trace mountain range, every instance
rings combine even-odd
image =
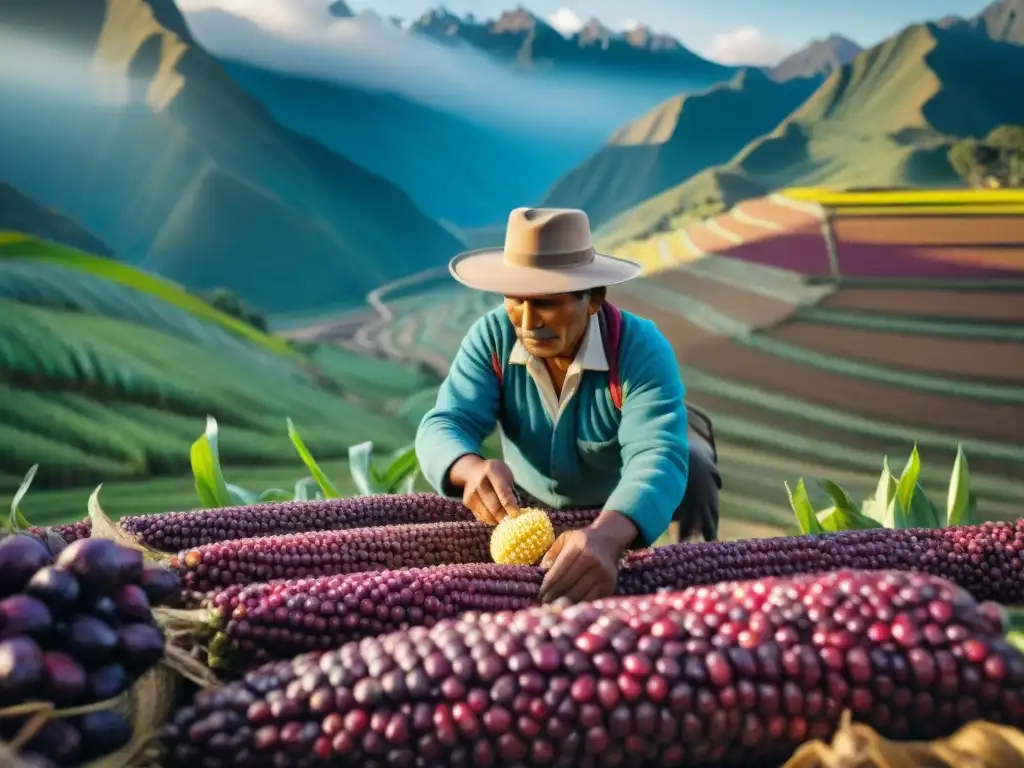
[[[929,185],[955,182],[944,153],[956,137],[984,135],[994,124],[1024,122],[1024,103],[1010,96],[1024,88],[1022,0],[1002,0],[971,19],[950,18],[908,28],[866,51],[839,34],[813,42],[773,68],[728,68],[706,61],[673,39],[642,27],[616,34],[595,19],[568,37],[522,7],[485,22],[435,9],[410,22],[371,19],[447,49],[473,49],[540,84],[547,73],[588,72],[589,83],[648,85],[676,94],[643,112],[623,110],[611,96],[609,108],[621,121],[602,146],[587,146],[552,129],[547,136],[518,134],[396,92],[258,64],[209,51],[200,30],[169,0],[9,0],[0,7],[0,30],[36,29],[48,43],[43,49],[27,40],[0,41],[0,55],[19,57],[28,76],[0,80],[1,103],[17,106],[17,120],[0,121],[0,178],[81,225],[70,243],[116,256],[196,289],[229,288],[249,303],[273,314],[315,312],[350,306],[384,283],[442,264],[466,243],[480,244],[469,228],[502,221],[508,209],[532,202],[585,208],[608,247],[781,186],[794,184]],[[105,62],[114,93],[92,94],[83,73],[91,62]],[[36,212],[16,226],[58,239],[70,231]],[[324,3],[324,25],[356,17],[344,2]],[[62,61],[62,88],[41,77],[51,72]],[[676,87],[697,75],[705,87]]]
[[[912,25],[861,54],[832,73],[803,103],[771,130],[747,143],[727,161],[693,174],[681,174],[682,182],[605,222],[602,233],[606,247],[655,232],[696,211],[705,216],[744,200],[784,186],[811,186],[825,184],[848,187],[930,187],[960,184],[945,155],[959,137],[980,137],[1000,124],[1024,124],[1024,102],[1011,96],[1024,90],[1024,46],[990,37],[987,26],[977,21]]]
[[[0,174],[28,194],[81,222],[121,258],[197,289],[227,286],[258,308],[276,312],[352,303],[379,284],[428,266],[442,264],[463,246],[456,236],[429,218],[402,191],[378,175],[275,121],[265,107],[232,80],[218,61],[195,42],[172,0],[11,0],[0,5],[0,28],[41,31],[50,45],[41,53],[26,45],[25,56],[60,61],[74,54],[76,67],[87,70],[91,59],[106,63],[106,85],[120,87],[103,99],[50,93],[38,83],[6,79],[0,84],[0,101],[18,105],[18,120],[0,123]],[[77,70],[70,67],[61,76],[72,79]]]
[[[668,74],[682,71],[723,76],[733,69],[700,57],[671,36],[658,33],[641,24],[623,32],[614,32],[596,19],[591,19],[577,32],[567,36],[523,6],[502,13],[495,19],[480,21],[471,16],[461,17],[443,8],[430,9],[408,25],[409,32],[452,44],[465,44],[525,69],[550,69],[556,67],[597,68]]]
[[[561,179],[549,191],[541,204],[556,207],[581,207],[587,211],[593,225],[600,225],[616,215],[676,185],[680,180],[711,166],[726,162],[748,143],[773,128],[811,95],[821,82],[819,77],[799,78],[778,82],[757,69],[744,69],[729,82],[700,93],[681,95],[670,99],[618,130],[601,149]]]

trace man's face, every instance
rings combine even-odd
[[[592,315],[597,311],[601,302],[588,293],[581,294],[559,294],[542,297],[524,298],[505,296],[505,306],[520,341],[532,356],[539,358],[569,357],[575,354]]]

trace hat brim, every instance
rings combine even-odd
[[[510,266],[505,263],[503,248],[493,248],[470,251],[460,254],[451,260],[448,271],[460,283],[474,289],[508,296],[531,297],[568,293],[619,284],[639,276],[642,270],[641,266],[634,262],[603,254],[596,254],[593,261],[583,265],[558,269]]]

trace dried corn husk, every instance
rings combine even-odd
[[[1024,731],[983,721],[975,721],[963,727],[949,738],[926,742],[898,742],[885,739],[868,726],[853,723],[848,712],[844,716],[831,744],[818,740],[803,745],[782,768],[1024,768]]]

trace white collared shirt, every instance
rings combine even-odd
[[[592,315],[580,347],[573,361],[567,371],[560,396],[556,391],[548,370],[543,361],[532,356],[518,339],[509,356],[509,364],[525,365],[529,374],[538,388],[544,407],[552,422],[556,423],[577,390],[584,370],[609,371],[609,365],[605,354],[602,334],[597,315]]]

